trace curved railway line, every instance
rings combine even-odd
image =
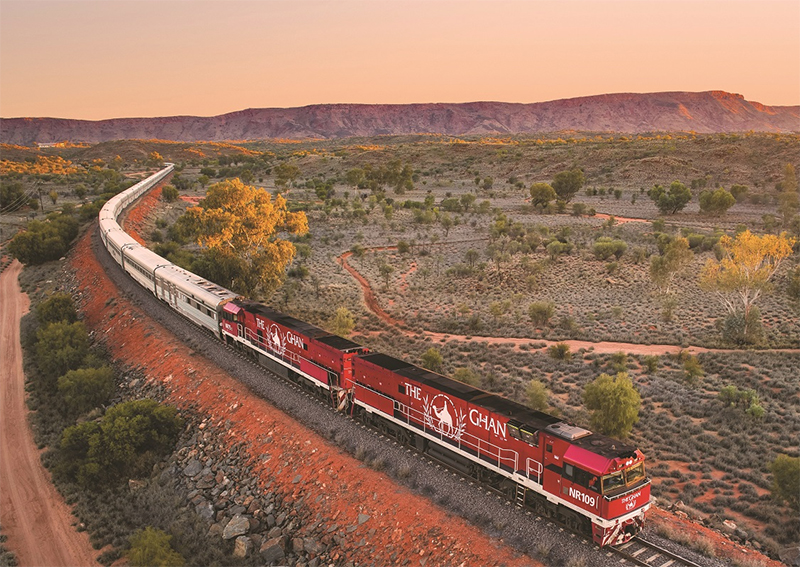
[[[690,567],[695,567],[700,564],[684,558],[648,542],[636,543],[639,547],[629,550],[634,545],[633,541],[609,552],[613,555],[615,554],[622,555],[624,561],[630,561],[635,563],[657,567],[670,567],[676,564],[681,564]],[[307,397],[312,398],[317,404],[321,404],[326,407],[327,421],[344,420],[352,421],[352,418],[344,416],[319,399],[319,390],[312,385],[306,384],[298,374],[294,380],[287,380],[287,377],[281,377],[281,381],[288,384],[297,393],[301,392]],[[160,306],[149,313],[153,314],[156,311],[164,311],[168,313],[168,318],[181,319],[181,326],[200,330],[203,325],[198,325],[197,321],[191,322],[181,318],[178,314],[167,307],[153,295],[143,288],[135,286],[139,291],[139,298],[146,297],[146,301]],[[219,349],[237,354],[237,358],[247,361],[249,366],[254,367],[261,374],[270,374],[273,380],[277,380],[279,376],[265,369],[263,365],[257,363],[248,356],[243,356],[240,349],[235,349],[230,345],[225,345],[211,338],[212,333],[205,328],[202,334],[207,338],[202,342],[214,342]],[[519,491],[515,493],[503,493],[511,499],[505,506],[514,503],[521,507],[526,506],[524,491],[520,499]],[[367,425],[371,426],[380,434],[387,434],[387,427],[381,427],[380,421],[365,420],[369,423],[361,423],[360,428],[365,429]],[[438,458],[439,463],[434,466],[438,469],[443,466],[449,470],[454,477],[457,469]],[[106,260],[104,266],[108,272],[108,266],[119,262],[119,260],[111,254],[106,254]],[[427,454],[416,454],[419,458],[432,463],[434,457]],[[548,510],[537,509],[536,513],[546,516],[553,516]],[[253,388],[257,394],[263,395],[263,385],[259,383],[260,388]],[[461,478],[462,483],[467,479],[471,480],[471,476],[463,474]],[[403,439],[398,436],[395,445],[403,445]],[[411,447],[402,447],[402,452],[412,452]],[[497,492],[490,487],[483,487],[482,490]],[[247,380],[242,380],[246,385],[253,387],[252,383]],[[297,417],[296,411],[289,411],[290,415]],[[103,231],[101,236],[105,239],[108,232]],[[133,279],[125,278],[129,283],[133,284]],[[525,511],[522,515],[530,515],[531,511]],[[134,204],[130,200],[124,207]],[[125,271],[118,271],[124,277]],[[650,544],[650,551],[644,546]],[[307,414],[302,418],[306,422]],[[597,557],[602,556],[598,551]],[[269,399],[270,395],[264,396]],[[121,230],[118,226],[116,230]],[[663,561],[658,560],[663,557]]]

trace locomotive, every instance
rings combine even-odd
[[[99,225],[101,238],[112,257],[133,278],[176,311],[279,376],[295,382],[324,399],[336,408],[467,475],[503,492],[517,504],[530,506],[540,515],[557,519],[602,546],[623,544],[641,531],[650,502],[650,481],[645,472],[644,456],[636,447],[568,423],[560,419],[363,346],[246,298],[170,263],[134,240],[116,222],[123,210],[173,171],[174,164],[166,164],[165,168],[109,200],[100,211]]]

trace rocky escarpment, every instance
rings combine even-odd
[[[672,92],[640,94],[627,93],[592,96],[529,104],[490,102],[391,105],[343,104],[315,105],[297,108],[273,108],[251,109],[210,117],[180,116],[153,118],[125,118],[95,121],[48,118],[0,118],[0,142],[22,145],[65,141],[94,143],[123,139],[157,139],[187,142],[279,138],[341,138],[345,137],[431,133],[450,135],[472,135],[552,132],[568,130],[635,133],[657,131],[694,131],[700,133],[756,131],[779,132],[800,132],[800,106],[769,106],[745,100],[743,96],[720,91],[699,92]]]

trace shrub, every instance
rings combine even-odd
[[[179,197],[179,192],[177,188],[171,185],[167,185],[162,188],[161,197],[163,201],[170,203],[176,201]]]
[[[545,411],[548,406],[549,392],[545,385],[539,380],[532,380],[527,384],[525,393],[527,406],[534,410]]]
[[[64,479],[76,482],[85,488],[114,485],[148,473],[156,462],[173,447],[184,421],[177,415],[177,410],[173,407],[158,404],[155,400],[145,399],[122,403],[110,408],[102,420],[79,423],[64,430],[59,447],[54,473]]]
[[[554,304],[550,302],[534,302],[529,307],[528,313],[532,323],[538,327],[546,326],[553,315],[555,310]]]
[[[646,355],[643,359],[643,363],[646,370],[648,374],[653,374],[657,372],[660,361],[660,357],[656,355]]]
[[[586,386],[584,390],[583,398],[587,408],[592,411],[591,418],[592,425],[598,432],[614,436],[627,436],[631,431],[633,426],[638,420],[638,414],[641,403],[641,399],[626,372],[621,372],[613,377],[607,374],[602,374],[595,380]]]
[[[329,322],[328,327],[331,333],[344,337],[348,337],[355,327],[355,321],[352,313],[347,308],[342,306],[337,309],[334,315]]]
[[[36,265],[61,258],[67,252],[70,243],[78,234],[78,221],[71,216],[56,213],[49,216],[47,222],[32,221],[27,225],[27,230],[14,236],[8,246],[9,253],[25,265]]]
[[[421,357],[422,365],[425,368],[434,372],[442,372],[443,359],[439,350],[434,347],[430,347]]]
[[[623,240],[608,238],[610,237],[599,237],[595,243],[592,250],[595,257],[599,260],[606,260],[612,257],[619,259],[623,256],[627,249],[627,245]]]
[[[77,319],[77,315],[72,298],[69,294],[63,293],[55,293],[51,297],[37,305],[36,310],[36,315],[40,325],[45,326],[51,323],[61,322],[74,323]]]
[[[546,250],[548,255],[551,260],[555,260],[562,255],[568,254],[572,251],[573,247],[572,243],[557,241],[559,240],[553,240],[546,246]]]
[[[571,359],[572,354],[570,350],[570,346],[566,343],[556,343],[558,344],[551,345],[548,349],[548,353],[550,357],[556,360],[560,360],[567,361]]]
[[[146,528],[138,531],[129,538],[130,548],[126,553],[129,563],[134,567],[182,567],[185,563],[184,558],[172,548],[170,544],[172,537],[160,530],[149,526]]]
[[[710,216],[720,216],[726,213],[728,209],[736,203],[736,198],[730,193],[721,187],[714,191],[704,191],[700,194],[699,199],[700,209],[701,213]]]
[[[99,368],[83,368],[70,371],[58,378],[57,384],[58,390],[63,397],[66,407],[72,415],[80,415],[108,401],[114,390],[115,384],[113,372],[107,365]]]
[[[88,353],[89,341],[85,326],[80,322],[69,323],[65,322],[58,322],[39,329],[36,334],[36,360],[41,376],[45,383],[54,386],[58,377],[78,368],[82,365]]]
[[[466,384],[477,387],[480,383],[480,376],[469,368],[463,367],[455,370],[452,376],[452,378]]]
[[[649,197],[654,201],[661,214],[674,214],[685,208],[691,199],[691,190],[679,181],[674,181],[668,190],[659,185],[655,185],[648,193]]]

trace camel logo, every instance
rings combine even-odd
[[[443,394],[438,394],[430,400],[427,395],[423,400],[425,421],[426,427],[457,441],[461,439],[466,426],[465,413],[459,412],[450,398]]]
[[[275,324],[272,324],[267,331],[267,341],[269,348],[280,356],[284,355],[285,349],[285,343],[284,338],[280,331],[279,327]]]

